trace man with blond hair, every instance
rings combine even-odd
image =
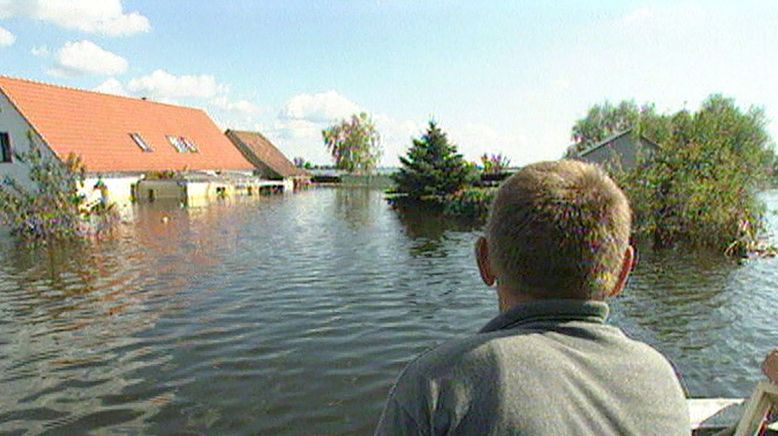
[[[648,345],[626,337],[619,329],[606,323],[609,308],[605,300],[621,293],[633,263],[633,249],[629,244],[631,212],[625,195],[599,167],[577,161],[541,162],[523,168],[502,184],[491,207],[485,235],[476,242],[476,258],[481,277],[487,286],[496,286],[500,314],[475,335],[444,344],[420,356],[403,371],[392,390],[375,433],[380,435],[415,434],[514,434],[537,435],[570,434],[649,434],[666,435],[689,434],[690,426],[685,395],[669,361]]]

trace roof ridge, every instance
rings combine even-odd
[[[64,85],[46,82],[25,78],[16,77],[0,74],[0,79],[6,79],[15,81],[31,83],[37,85],[46,86],[79,92],[94,94],[128,100],[144,102],[154,104],[194,110],[205,111],[202,108],[175,104],[162,102],[154,100],[150,100],[144,97],[136,97],[114,94]]]
[[[621,131],[612,134],[601,140],[591,145],[577,154],[580,156],[582,156],[591,152],[597,149],[634,130],[636,128],[633,126]],[[643,137],[642,133],[640,136]]]
[[[227,131],[238,133],[257,134],[264,137],[264,136],[260,131],[254,130],[246,130],[229,128],[228,127]]]
[[[228,132],[233,132],[239,134],[245,134],[254,135],[258,136],[267,142],[272,146],[275,148],[278,148],[272,142],[272,141],[265,136],[262,132],[255,130],[243,130],[227,129]]]

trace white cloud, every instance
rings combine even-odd
[[[303,156],[307,160],[322,164],[330,162],[330,158],[322,142],[321,132],[323,124],[306,120],[298,120],[276,117],[264,122],[257,122],[250,126],[253,130],[259,131],[278,147],[290,159],[294,156]]]
[[[278,119],[272,128],[276,133],[276,135],[285,139],[308,141],[316,140],[321,141],[321,130],[327,126],[313,121],[294,119]]]
[[[118,80],[114,78],[110,78],[105,81],[91,90],[95,91],[110,94],[125,96],[129,95],[123,84]]]
[[[333,123],[362,111],[371,112],[336,91],[332,90],[326,92],[296,95],[287,100],[275,118],[262,123],[254,123],[253,127],[263,133],[272,141],[288,156],[301,156],[315,163],[322,164],[331,163],[331,158],[324,147],[321,131]],[[398,157],[406,153],[413,137],[419,137],[423,132],[425,123],[395,118],[389,115],[380,113],[370,114],[381,137],[382,153],[381,166],[396,166],[399,162]]]
[[[0,0],[0,19],[14,16],[30,18],[52,23],[65,28],[110,36],[125,36],[149,31],[151,27],[148,18],[137,12],[124,12],[121,0]]]
[[[300,94],[295,96],[288,100],[281,111],[280,116],[282,118],[293,120],[305,120],[313,122],[330,122],[337,119],[347,117],[354,113],[361,111],[360,107],[355,103],[339,94],[335,90],[314,94]]]
[[[232,101],[226,96],[220,96],[215,98],[211,102],[212,105],[221,110],[243,115],[253,115],[258,113],[262,110],[258,106],[247,100],[242,100]]]
[[[160,69],[148,75],[133,79],[128,83],[127,88],[130,92],[156,98],[167,99],[186,97],[205,98],[211,98],[228,91],[228,87],[217,82],[214,76],[210,75],[188,75],[176,76]]]
[[[570,89],[571,85],[571,81],[565,78],[559,78],[561,79],[557,79],[552,82],[553,88],[557,90],[566,90]]]
[[[333,90],[314,94],[299,94],[288,99],[279,112],[277,118],[262,126],[265,134],[285,147],[295,151],[295,155],[300,155],[316,162],[328,162],[329,158],[323,145],[321,133],[323,129],[339,119],[346,118],[355,113],[362,111],[361,107],[347,98]]]
[[[247,99],[233,98],[230,94],[229,86],[218,82],[214,76],[208,75],[185,75],[177,76],[162,70],[157,70],[144,76],[136,77],[128,81],[121,81],[114,77],[108,79],[93,88],[94,91],[123,96],[146,97],[154,101],[178,105],[186,105],[204,108],[220,128],[251,129],[257,125],[259,118],[266,117],[270,112],[269,108],[262,107]]]
[[[396,166],[399,162],[399,156],[404,156],[411,145],[412,138],[418,138],[423,133],[424,127],[423,123],[407,120],[399,120],[384,114],[378,114],[373,117],[377,128],[382,137],[382,146],[383,150],[382,165]]]
[[[335,91],[330,91],[314,94],[299,94],[288,99],[279,112],[276,118],[263,123],[255,123],[253,127],[264,134],[289,156],[302,156],[306,159],[319,164],[331,163],[331,158],[324,147],[321,131],[333,123],[359,112],[368,111],[351,100]],[[398,157],[405,154],[413,138],[421,135],[424,127],[423,123],[395,118],[386,114],[370,114],[381,137],[382,156],[381,165],[396,166],[399,162]]]
[[[33,46],[31,50],[31,54],[34,56],[39,57],[48,57],[50,53],[49,48],[45,45],[41,46]]]
[[[654,17],[655,15],[655,11],[648,7],[641,7],[629,13],[622,18],[622,21],[626,24],[633,24],[646,21]]]
[[[120,74],[126,71],[128,67],[127,60],[98,46],[90,41],[83,40],[76,42],[68,42],[61,48],[57,51],[55,68],[48,72],[53,75],[81,75],[85,74],[104,75],[113,75]]]
[[[251,130],[255,128],[260,118],[265,118],[271,112],[269,108],[265,107],[261,107],[251,101],[244,99],[233,100],[229,95],[225,94],[211,99],[208,103],[208,112],[217,124],[224,129],[232,129]]]
[[[0,26],[0,47],[5,47],[13,45],[16,41],[16,37],[11,32],[4,28]]]

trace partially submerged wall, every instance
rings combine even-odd
[[[86,178],[83,186],[80,191],[86,198],[89,203],[97,201],[104,201],[108,203],[113,203],[119,206],[126,206],[132,203],[135,194],[134,190],[141,179],[139,175],[131,176],[109,176],[105,177],[93,175]],[[99,182],[105,186],[104,190],[98,187]],[[103,198],[104,194],[106,198]]]
[[[236,182],[228,180],[197,180],[164,179],[160,180],[142,180],[137,183],[137,201],[144,202],[162,200],[183,202],[191,207],[203,206],[214,200],[221,198],[229,198],[246,195],[259,195],[265,190],[275,188],[284,192],[288,188],[291,193],[293,181],[270,181],[257,179],[251,182],[244,181]]]

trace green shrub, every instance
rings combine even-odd
[[[443,201],[445,214],[452,216],[472,217],[479,219],[485,219],[488,215],[489,208],[498,188],[480,188],[470,187],[449,195],[445,197]]]
[[[27,188],[11,177],[6,177],[0,185],[0,222],[8,226],[13,234],[25,240],[44,243],[56,240],[68,240],[79,239],[109,226],[114,222],[115,212],[112,206],[101,203],[90,205],[79,191],[85,180],[85,169],[79,158],[72,154],[63,161],[45,155],[30,137],[30,150],[16,155],[16,159],[29,167],[29,177],[33,184],[33,188]]]
[[[696,113],[681,111],[673,115],[666,115],[653,123],[653,134],[660,147],[654,156],[632,170],[610,169],[611,173],[629,197],[635,214],[634,227],[637,236],[650,240],[657,249],[682,244],[694,247],[724,250],[736,241],[753,246],[761,230],[764,207],[757,198],[758,191],[770,173],[769,167],[774,160],[770,139],[765,129],[766,121],[762,110],[754,108],[744,112],[730,99],[715,95],[707,99]]]
[[[500,153],[496,154],[490,154],[485,153],[480,157],[482,170],[484,174],[497,174],[504,173],[510,165],[510,159]]]

